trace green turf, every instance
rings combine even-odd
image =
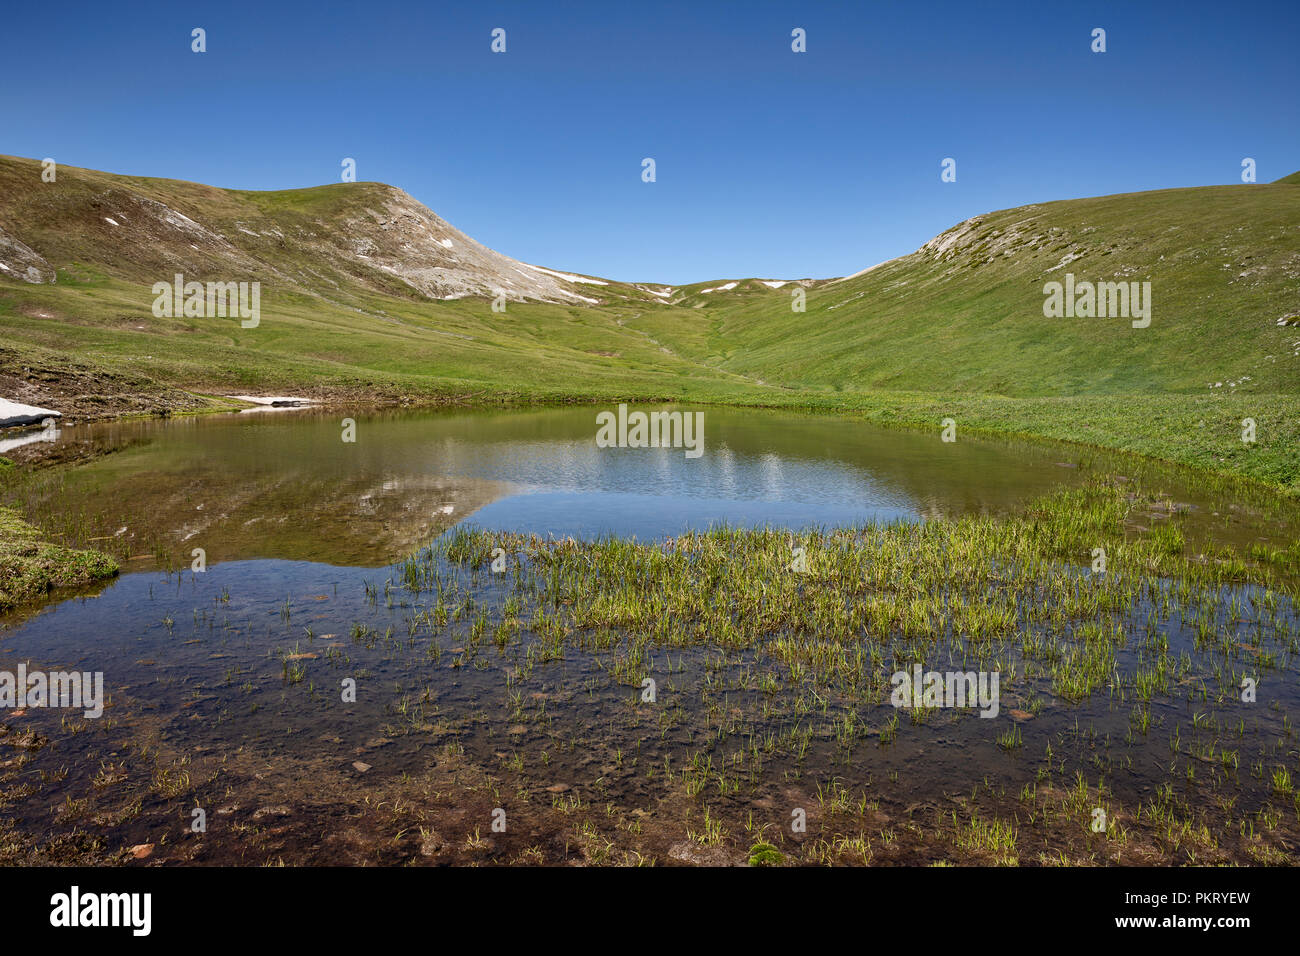
[[[37,599],[54,588],[87,584],[117,574],[119,565],[112,558],[97,551],[68,549],[45,541],[38,530],[23,520],[11,509],[0,507],[0,612]]]

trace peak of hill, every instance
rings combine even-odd
[[[1290,175],[1279,179],[1274,182],[1274,184],[1295,184],[1300,185],[1300,170]]]
[[[38,161],[0,156],[0,267],[6,275],[37,283],[53,281],[58,270],[72,263],[93,266],[109,275],[151,283],[179,273],[199,281],[260,280],[265,285],[350,302],[371,293],[444,300],[504,294],[508,300],[592,304],[600,300],[590,293],[611,283],[526,264],[491,250],[458,230],[398,188],[376,183],[343,183],[304,189],[262,192],[230,190],[171,180],[121,176],[59,165],[54,183],[43,183]]]

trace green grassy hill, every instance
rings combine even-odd
[[[1215,390],[1295,393],[1300,387],[1300,187],[1273,184],[1172,190],[1040,204],[978,216],[949,230],[916,251],[854,278],[818,283],[807,289],[807,312],[793,312],[790,287],[755,294],[753,288],[711,293],[700,307],[702,327],[678,343],[693,355],[735,372],[802,389],[844,391],[875,389],[936,390],[1026,396],[1168,392],[1206,394]],[[1044,283],[1063,280],[1068,271],[1079,281],[1150,281],[1153,306],[1151,327],[1137,329],[1121,318],[1044,318]]]

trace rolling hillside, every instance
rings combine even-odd
[[[44,183],[37,160],[0,158],[0,396],[87,417],[205,407],[214,395],[292,393],[345,400],[423,403],[456,402],[662,400],[854,409],[873,420],[929,427],[955,413],[966,427],[1082,441],[1249,475],[1295,489],[1300,480],[1300,174],[1272,184],[1175,189],[1037,204],[981,215],[954,226],[913,252],[841,280],[723,278],[680,287],[595,278],[567,266],[524,264],[478,244],[398,189],[370,182],[274,192],[248,192],[60,167],[56,183]],[[1150,282],[1151,323],[1137,329],[1125,318],[1046,318],[1043,286],[1070,273],[1081,282]],[[230,317],[154,316],[152,285],[178,274],[196,282],[261,282],[261,323],[249,329]],[[1244,449],[1235,434],[1248,415],[1261,424],[1260,443]],[[795,294],[806,297],[806,312],[792,310]]]
[[[86,393],[108,392],[104,412],[148,408],[137,396],[170,388],[209,393],[292,390],[308,394],[418,400],[534,398],[552,400],[606,393],[649,398],[681,394],[683,381],[699,396],[731,397],[743,377],[683,360],[645,334],[622,326],[623,317],[666,307],[666,288],[618,283],[522,263],[481,246],[399,190],[371,182],[280,192],[240,192],[175,181],[125,177],[61,166],[55,183],[44,183],[36,160],[0,158],[0,394],[91,414]],[[254,329],[227,318],[155,317],[153,283],[171,281],[176,273],[198,282],[260,282],[262,319]],[[505,312],[490,308],[496,295],[504,296]]]
[[[850,278],[811,284],[805,313],[792,312],[789,287],[757,295],[743,286],[710,295],[700,309],[707,326],[680,343],[698,357],[739,373],[804,389],[846,391],[877,389],[941,390],[1019,396],[1215,391],[1296,393],[1300,381],[1300,185],[1274,184],[1172,190],[1039,204],[979,216],[955,226],[911,253]],[[1151,326],[1138,329],[1122,318],[1045,318],[1043,284],[1063,281],[1067,272],[1089,282],[1151,282]]]

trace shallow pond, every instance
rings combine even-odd
[[[901,723],[886,694],[805,686],[761,648],[642,645],[633,676],[655,674],[659,697],[647,708],[616,642],[552,640],[523,622],[502,635],[511,586],[481,569],[439,565],[452,587],[445,597],[403,587],[401,560],[458,525],[556,538],[616,535],[658,542],[719,525],[803,529],[1015,512],[1030,500],[1113,464],[1063,447],[875,428],[837,417],[706,408],[703,453],[694,459],[678,448],[597,448],[594,408],[555,410],[355,414],[352,442],[340,414],[294,411],[60,429],[55,441],[113,453],[39,477],[17,497],[31,519],[69,544],[101,547],[122,557],[123,575],[100,589],[13,616],[0,636],[0,668],[101,671],[112,703],[98,721],[51,709],[5,715],[7,813],[28,833],[56,824],[101,835],[106,849],[187,839],[185,806],[207,808],[210,830],[178,859],[350,862],[375,858],[372,851],[334,847],[316,831],[337,812],[438,767],[480,773],[497,792],[479,809],[462,793],[433,818],[471,848],[499,805],[528,820],[515,843],[501,837],[495,858],[512,858],[543,842],[538,861],[567,860],[582,838],[549,845],[563,801],[608,803],[631,841],[644,816],[661,860],[669,842],[711,851],[757,838],[737,823],[758,816],[757,835],[784,834],[791,806],[849,813],[846,794],[865,795],[858,816],[898,821],[925,812],[942,815],[983,788],[987,813],[1008,806],[1027,785],[1063,790],[1079,773],[1131,806],[1169,787],[1170,763],[1206,764],[1201,777],[1177,778],[1185,798],[1215,802],[1230,792],[1238,813],[1262,813],[1275,766],[1295,763],[1289,715],[1295,706],[1294,609],[1284,602],[1280,626],[1215,612],[1215,626],[1250,651],[1218,658],[1183,609],[1172,612],[1148,596],[1116,625],[1134,636],[1116,666],[1132,672],[1148,657],[1135,635],[1154,612],[1170,658],[1188,657],[1177,681],[1213,683],[1253,654],[1268,653],[1272,704],[1239,714],[1218,687],[1201,694],[1177,689],[1150,704],[1149,727],[1134,736],[1134,700],[1113,692],[1067,702],[1015,652],[998,659],[1025,672],[1006,687],[999,720],[958,711]],[[1187,526],[1244,542],[1287,540],[1288,528],[1252,518],[1256,505],[1197,493],[1182,477],[1151,472],[1180,506]],[[725,839],[697,819],[702,808],[727,821]],[[969,648],[948,646],[947,658],[967,668]],[[1232,593],[1262,608],[1260,592],[1245,587]],[[355,701],[339,692],[355,680]]]

